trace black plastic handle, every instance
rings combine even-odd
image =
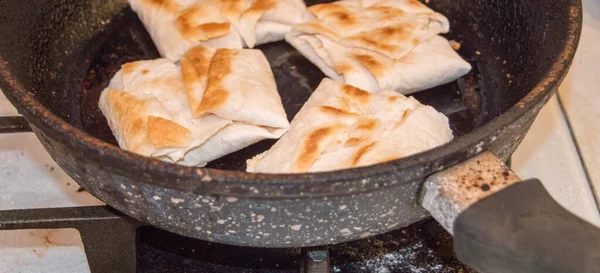
[[[461,213],[454,223],[454,246],[458,259],[481,273],[527,273],[538,272],[585,273],[600,272],[600,229],[569,212],[557,203],[548,193],[539,180],[530,180],[517,183],[479,201]]]

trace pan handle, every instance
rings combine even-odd
[[[420,202],[454,237],[454,246],[457,258],[477,271],[486,273],[573,272],[583,273],[600,272],[600,229],[585,221],[566,210],[553,199],[538,180],[521,181],[502,161],[488,151],[468,161],[429,177],[422,188]]]

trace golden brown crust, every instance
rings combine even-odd
[[[276,0],[255,0],[250,7],[244,13],[244,15],[249,14],[261,14],[267,11],[276,7],[277,7],[278,3]]]
[[[125,74],[129,74],[133,73],[138,66],[139,68],[140,63],[138,62],[131,62],[122,65],[121,68],[123,72],[121,73]]]
[[[365,154],[373,148],[377,142],[373,142],[369,144],[364,146],[361,148],[354,154],[351,166],[353,167],[357,165],[359,162],[361,158]]]
[[[189,50],[184,56],[182,60],[187,60],[186,69],[182,68],[183,73],[192,73],[199,79],[206,78],[208,73],[212,57],[211,52],[206,48],[201,46],[197,46]]]
[[[376,129],[380,122],[376,119],[362,119],[357,122],[357,124],[353,127],[359,130],[371,131],[375,129]]]
[[[344,147],[354,147],[358,145],[364,141],[364,139],[358,138],[350,138],[344,142]]]
[[[367,14],[372,14],[376,16],[377,16],[377,21],[393,21],[398,19],[407,14],[401,10],[393,8],[382,6],[372,6],[367,8],[363,11]]]
[[[370,101],[372,94],[368,92],[358,88],[351,85],[343,84],[342,89],[343,93],[353,99],[358,101],[362,103],[367,103]]]
[[[355,27],[360,24],[359,15],[355,14],[345,6],[341,4],[333,2],[335,3],[321,4],[312,6],[308,8],[309,12],[311,13],[325,24],[327,27],[323,26],[317,27],[313,26],[313,29],[318,30],[316,31],[325,35],[331,34],[328,32],[334,31],[338,32]],[[327,32],[324,32],[324,29],[327,29]],[[331,30],[328,30],[330,26]]]
[[[174,0],[144,0],[144,3],[147,5],[164,10],[170,13],[174,13],[178,12],[181,8],[179,4]]]
[[[385,64],[382,63],[374,57],[370,55],[366,54],[353,54],[350,56],[354,58],[358,61],[366,68],[376,77],[381,77],[384,73],[386,68]]]
[[[223,82],[226,77],[231,74],[233,69],[232,66],[233,58],[237,55],[237,51],[230,49],[222,49],[217,49],[211,61],[208,71],[208,79],[205,91],[200,105],[194,111],[195,114],[201,115],[205,113],[210,112],[220,107],[225,104],[229,96],[229,93],[225,87]]]
[[[397,101],[400,97],[398,96],[391,96],[387,98],[388,102],[393,103]]]
[[[229,96],[229,92],[223,87],[219,88],[215,88],[207,89],[204,94],[203,99],[200,105],[195,111],[199,116],[209,112],[212,110],[217,108],[223,105],[227,100]]]
[[[139,153],[146,156],[150,156],[151,150],[157,149],[170,148],[187,147],[191,140],[191,133],[188,129],[168,120],[159,117],[151,116],[147,116],[147,101],[141,100],[130,94],[109,88],[107,95],[108,102],[111,106],[113,115],[120,126],[120,131],[126,148],[133,152]]]
[[[197,86],[199,85],[206,84],[208,73],[212,57],[212,52],[208,49],[200,45],[189,50],[180,61],[183,78],[192,113],[195,117],[199,117],[202,113],[197,112],[202,100],[202,97],[197,98],[195,88],[205,88],[205,86]]]
[[[416,28],[415,24],[405,23],[395,25],[377,28],[354,35],[346,38],[347,41],[353,42],[363,47],[390,55],[394,55],[398,51],[405,50],[406,46],[414,47],[413,33]]]
[[[127,93],[112,89],[104,91],[107,92],[107,101],[111,106],[113,114],[121,128],[120,129],[124,143],[128,150],[139,153],[141,148],[149,142],[147,135],[148,129],[147,118],[144,114],[146,110],[146,106],[145,101],[139,100],[134,96]]]
[[[196,18],[210,16],[212,12],[215,12],[216,10],[207,5],[202,5],[201,4],[187,8],[179,13],[179,14],[175,20],[175,24],[184,38],[191,40],[205,41],[210,39],[224,36],[228,34],[230,30],[230,24],[227,22],[215,22],[199,24],[195,22]]]
[[[230,25],[228,22],[224,22],[218,23],[214,22],[216,23],[208,23],[202,24],[197,26],[197,29],[202,32],[206,33],[209,38],[214,38],[224,36],[230,31]]]
[[[395,122],[393,126],[394,129],[401,125],[412,112],[411,110],[407,109],[403,112],[403,113],[402,117]]]
[[[320,112],[333,116],[340,117],[350,117],[359,116],[359,114],[350,112],[345,110],[329,106],[322,106],[319,108]]]
[[[422,3],[416,0],[410,0],[408,3],[409,5],[414,7],[415,8],[427,8],[425,7],[427,6]]]
[[[301,151],[297,159],[293,168],[297,172],[304,172],[308,171],[314,162],[319,158],[323,143],[327,138],[335,134],[342,128],[333,126],[331,127],[325,127],[314,130],[312,133],[308,134],[304,141]]]
[[[246,0],[213,0],[221,10],[229,19],[239,19],[239,18],[246,7],[246,5],[248,1]],[[235,18],[230,17],[235,16]]]
[[[182,77],[184,81],[184,85],[185,85],[189,103],[192,110],[196,108],[200,104],[201,100],[197,100],[195,97],[195,91],[196,85],[201,83],[202,77],[195,67],[194,63],[185,57],[180,60],[180,64],[182,73]]]
[[[348,13],[348,11],[346,7],[338,3],[332,2],[334,3],[327,3],[314,5],[307,8],[307,10],[318,18],[322,18],[328,15],[335,13]]]
[[[402,119],[405,119],[413,112],[411,111],[407,109],[408,110],[405,110],[403,114]]]
[[[191,141],[191,131],[184,127],[180,126],[180,125],[169,120],[154,116],[148,116],[148,135],[152,144],[159,149],[172,148],[183,148],[188,146]]]
[[[340,63],[335,65],[335,69],[338,74],[343,74],[354,70],[354,67],[351,65],[347,63]]]
[[[331,14],[329,18],[337,25],[335,26],[347,28],[357,25],[359,23],[358,20],[355,15],[347,11],[342,11]]]

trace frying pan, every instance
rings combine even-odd
[[[174,165],[120,150],[97,106],[99,93],[123,63],[137,60],[157,58],[158,54],[151,40],[136,16],[123,0],[58,0],[0,1],[0,87],[27,121],[43,145],[60,166],[84,188],[109,205],[132,217],[164,229],[187,236],[226,244],[267,247],[301,247],[330,244],[363,238],[409,225],[430,215],[418,202],[421,186],[428,176],[456,165],[475,164],[470,160],[482,153],[506,160],[520,143],[540,109],[555,92],[569,68],[578,43],[581,26],[581,2],[577,0],[482,1],[462,0],[433,0],[428,5],[450,18],[452,30],[446,37],[462,43],[460,54],[474,66],[473,71],[461,80],[417,94],[416,98],[435,107],[450,117],[452,128],[457,136],[451,143],[418,155],[368,167],[314,174],[250,174],[243,171],[246,159],[268,148],[274,142],[265,141],[210,163],[205,169]],[[319,70],[283,41],[259,47],[270,62],[288,117],[293,117],[324,76]],[[474,175],[463,179],[478,180]]]

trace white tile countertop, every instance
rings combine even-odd
[[[600,69],[600,51],[595,49],[600,43],[600,2],[596,0],[584,0],[584,23],[582,39],[573,65],[559,92],[542,110],[525,139],[514,155],[512,163],[513,169],[523,178],[539,178],[554,198],[569,210],[590,222],[600,226],[600,216],[598,204],[600,192],[600,78],[596,75]],[[79,186],[55,164],[32,133],[0,134],[0,210],[97,205],[103,204],[86,192],[78,192]],[[81,241],[76,230],[26,230],[22,231],[0,231],[0,273],[9,272],[50,272],[73,273],[89,272]],[[16,111],[0,91],[0,116],[17,115]],[[26,187],[18,183],[27,183]]]

